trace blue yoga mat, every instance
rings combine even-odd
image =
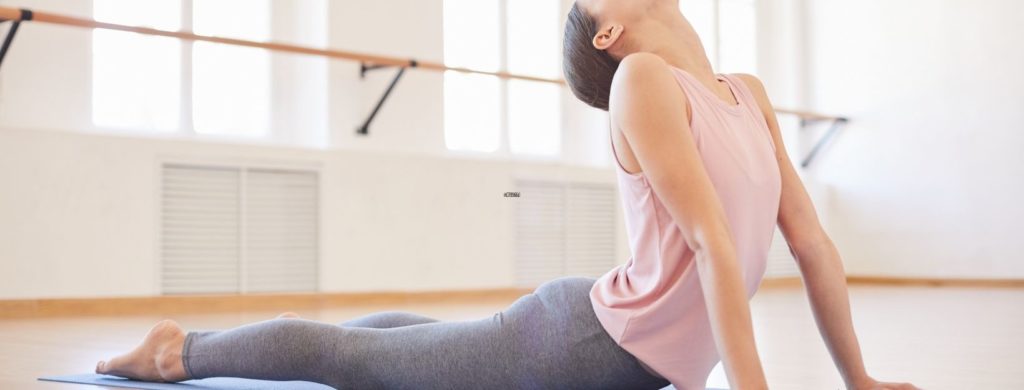
[[[334,390],[331,387],[312,382],[292,381],[286,382],[268,381],[234,378],[213,378],[198,380],[193,380],[177,383],[159,383],[135,381],[113,376],[94,374],[81,374],[77,375],[54,376],[38,378],[39,380],[46,381],[92,385],[149,390],[271,390]]]
[[[333,390],[328,386],[311,382],[295,381],[285,382],[269,381],[235,378],[212,378],[200,380],[193,380],[177,383],[156,383],[135,381],[113,376],[93,374],[81,374],[77,375],[54,376],[38,378],[38,380],[68,383],[148,390],[283,390]],[[709,389],[707,390],[724,390],[724,389]]]

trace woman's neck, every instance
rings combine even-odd
[[[700,75],[713,76],[715,72],[712,67],[702,46],[689,44],[681,42],[669,44],[651,49],[650,52],[658,55],[662,58],[669,64],[695,75]]]
[[[649,52],[658,55],[671,65],[695,75],[706,76],[713,78],[715,74],[707,55],[705,49],[692,25],[681,15],[677,13],[661,20],[652,20],[648,27],[649,31],[644,31],[645,42],[643,42],[641,51]]]

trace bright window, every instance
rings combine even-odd
[[[508,53],[507,68],[512,73],[551,78],[557,78],[561,76],[559,55],[562,42],[558,34],[560,5],[558,1],[546,0],[507,0],[507,49]]]
[[[756,4],[755,0],[680,0],[680,8],[699,34],[714,68],[717,72],[732,73],[738,72],[747,73],[757,73]]]
[[[454,72],[446,72],[444,89],[445,141],[448,149],[484,152],[494,152],[500,148],[501,114],[499,99],[500,93],[500,80],[495,77]]]
[[[193,48],[192,100],[193,122],[196,133],[243,136],[265,136],[269,134],[270,112],[270,53],[262,49],[223,45],[206,42],[195,42]],[[219,0],[215,1],[197,1],[193,3],[193,27],[196,34],[259,41],[270,40],[270,0]]]
[[[264,50],[197,42],[189,44],[177,39],[103,30],[93,32],[93,122],[98,127],[164,132],[178,132],[234,136],[265,137],[270,135],[271,85],[270,54]],[[180,30],[183,25],[191,25],[196,34],[219,36],[261,41],[270,39],[270,0],[237,0],[193,1],[191,20],[182,20],[183,9],[181,0],[94,0],[94,17],[99,21],[150,27],[166,30]],[[182,106],[190,108],[191,117],[182,117]],[[182,94],[182,84],[191,86],[191,94]],[[187,63],[183,54],[191,48],[191,63]]]
[[[92,111],[93,121],[96,126],[106,128],[128,128],[160,132],[176,132],[180,126],[181,80],[181,41],[172,38],[143,35],[96,29],[93,33],[93,68]],[[138,25],[162,29],[176,30],[181,27],[181,5],[179,0],[153,0],[144,2],[123,0],[94,0],[94,19],[104,22]]]
[[[705,48],[707,54],[712,63],[713,67],[717,68],[717,0],[680,0],[680,7],[681,11],[697,32]]]
[[[556,156],[561,153],[561,89],[555,84],[517,80],[501,80],[496,77],[447,72],[445,76],[445,138],[448,149],[487,152],[506,150],[518,154]],[[447,66],[489,71],[507,70],[512,73],[555,79],[560,75],[559,50],[561,42],[558,34],[560,3],[549,0],[444,0],[444,22],[445,62]]]
[[[483,152],[493,152],[499,149],[501,142],[501,117],[500,96],[501,86],[499,80],[493,77],[448,71],[444,76],[445,143],[449,149]],[[499,36],[500,0],[444,0],[444,53],[446,66],[496,71],[500,68],[501,60],[498,42]]]
[[[719,0],[719,45],[718,49],[719,65],[722,71],[727,72],[757,73],[756,11],[755,0]]]
[[[523,154],[553,156],[559,155],[561,151],[560,94],[561,86],[554,84],[515,80],[510,80],[508,84],[509,146],[513,153]]]
[[[560,52],[561,40],[558,35],[560,2],[549,0],[507,0],[507,68],[511,73],[550,78],[560,78]],[[509,80],[507,89],[509,150],[513,153],[548,156],[558,156],[561,151],[561,87],[553,84],[519,80]]]
[[[461,67],[487,71],[495,71],[499,70],[501,62],[498,42],[499,38],[500,6],[500,0],[444,0],[444,54],[446,66]]]

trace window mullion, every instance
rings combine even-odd
[[[181,82],[180,105],[180,127],[179,131],[184,134],[195,135],[195,129],[193,115],[193,41],[183,41],[181,48]],[[181,31],[193,31],[193,0],[181,0]]]
[[[712,10],[713,14],[712,21],[713,38],[714,52],[713,65],[716,72],[721,71],[721,54],[722,50],[721,41],[721,0],[713,0],[713,5]]]
[[[500,144],[499,149],[500,153],[507,155],[511,154],[510,142],[509,115],[509,106],[510,102],[509,93],[508,79],[501,79],[499,91],[500,117]],[[509,68],[508,51],[508,24],[509,26],[508,0],[499,0],[499,20],[498,24],[499,32],[498,36],[499,54],[499,65],[501,71],[507,72]]]

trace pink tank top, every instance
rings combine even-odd
[[[628,261],[599,278],[590,293],[596,315],[612,338],[641,361],[671,382],[679,390],[704,389],[709,374],[720,359],[713,338],[693,252],[687,245],[679,229],[643,173],[633,174],[626,172],[616,158],[618,185],[624,211],[631,256]],[[742,80],[730,75],[719,75],[717,79],[726,81],[739,103],[733,106],[720,98],[687,72],[673,67],[676,79],[687,95],[692,111],[691,128],[700,156],[726,213],[749,298],[757,289],[765,272],[767,256],[775,229],[781,193],[781,180],[770,131],[754,96]]]

